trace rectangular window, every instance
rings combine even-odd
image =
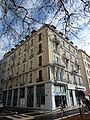
[[[19,85],[18,84],[18,77],[16,78],[16,82],[15,86]]]
[[[75,66],[71,65],[72,69],[72,71],[74,71],[74,67]]]
[[[27,49],[27,44],[25,44],[24,51],[24,53]]]
[[[70,61],[72,61],[72,55],[70,53]]]
[[[76,85],[77,84],[76,77],[74,74],[74,84]]]
[[[56,57],[56,61],[54,62],[59,63],[59,59],[60,58]]]
[[[37,102],[37,106],[40,107],[40,106],[45,104],[45,86],[43,85],[38,85],[37,87],[36,85],[36,90]]]
[[[39,50],[38,53],[41,53],[42,51],[42,44],[40,42],[39,46]]]
[[[12,90],[8,91],[8,96],[7,105],[9,105],[10,107],[11,103],[12,95],[12,91],[10,91]]]
[[[21,47],[18,51],[18,55],[22,54],[21,53]]]
[[[20,63],[20,57],[18,57],[18,61],[17,65],[21,64]]]
[[[66,69],[68,69],[68,61],[66,61]]]
[[[69,74],[67,74],[67,78],[69,84],[70,83]]]
[[[22,79],[23,84],[25,82],[25,78],[23,74]]]
[[[23,72],[25,72],[25,64],[23,64]]]
[[[28,87],[27,90],[27,107],[33,107],[34,99],[34,87]]]
[[[39,56],[39,66],[43,65],[42,64],[42,56]]]
[[[40,32],[39,34],[39,41],[41,41],[41,38],[42,34]]]
[[[26,54],[25,52],[23,62],[27,61],[26,60]]]
[[[5,89],[8,88],[8,82],[6,82]]]
[[[19,67],[17,67],[17,74],[19,74]]]
[[[18,93],[18,89],[16,89],[14,90],[13,99],[13,106],[17,106]]]
[[[31,59],[34,55],[34,52],[32,48],[30,51],[30,57]]]
[[[33,45],[33,38],[31,41],[31,48]]]
[[[54,43],[53,46],[54,53],[55,52],[57,52],[58,48],[58,44]]]
[[[39,81],[42,81],[42,70],[39,70]]]
[[[33,82],[32,81],[32,73],[30,73],[30,79],[29,83]]]
[[[32,69],[33,64],[33,60],[31,60],[30,63],[30,69]]]
[[[20,98],[24,98],[25,96],[25,88],[21,88],[20,91]]]

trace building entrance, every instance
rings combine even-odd
[[[62,95],[61,96],[57,95],[55,97],[55,101],[56,107],[63,106],[61,107],[66,107],[66,96]]]

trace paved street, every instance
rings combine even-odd
[[[72,108],[74,109],[70,108],[71,109],[67,108],[69,109],[64,109],[64,111],[63,115],[60,109],[54,110],[56,111],[50,111],[52,112],[48,111],[43,111],[35,110],[31,110],[27,112],[26,111],[21,113],[21,110],[18,114],[18,112],[13,113],[15,112],[12,112],[8,114],[6,114],[3,116],[0,116],[0,120],[19,120],[17,119],[22,120],[30,120],[34,119],[35,120],[59,120],[57,119],[62,118],[62,115],[65,117],[75,114],[79,114],[79,109],[77,108]],[[3,113],[1,114],[3,115]]]

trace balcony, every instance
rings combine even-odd
[[[23,82],[20,83],[20,86],[26,85],[25,84],[24,80]]]
[[[69,79],[67,82],[68,84],[72,84],[73,83],[72,80]]]
[[[30,59],[34,57],[34,55],[32,53],[30,56]]]
[[[71,71],[71,75],[75,75],[79,72],[75,69]]]
[[[39,79],[38,77],[36,80],[36,82],[42,82],[43,80],[43,78]]]
[[[54,37],[52,40],[52,42],[56,43],[57,45],[61,42],[56,38],[58,37]]]
[[[18,61],[17,66],[20,65],[20,61],[19,63]]]
[[[69,57],[68,55],[64,54],[63,55],[63,59],[67,61],[68,62],[70,58]]]
[[[39,54],[43,52],[43,50],[39,50],[37,54]]]
[[[9,85],[9,88],[12,88],[12,85]]]
[[[57,50],[53,50],[53,52],[59,55],[60,55],[60,52]]]
[[[75,61],[75,64],[79,70],[79,65],[78,61]]]
[[[11,71],[9,74],[9,79],[12,79],[13,77],[13,73]]]
[[[23,63],[26,62],[26,58],[24,58],[23,61]]]
[[[54,68],[55,66],[58,67],[63,68],[64,70],[65,66],[59,62],[54,61],[53,64]]]

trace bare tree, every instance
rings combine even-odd
[[[30,34],[32,30],[46,23],[50,24],[54,24],[56,26],[61,26],[59,27],[62,33],[66,35],[70,33],[71,34],[76,35],[79,31],[83,29],[83,27],[90,27],[90,1],[88,0],[0,0],[0,42],[4,43],[3,44],[2,50],[4,48],[10,49],[13,43],[16,44],[20,41],[19,40]]]

